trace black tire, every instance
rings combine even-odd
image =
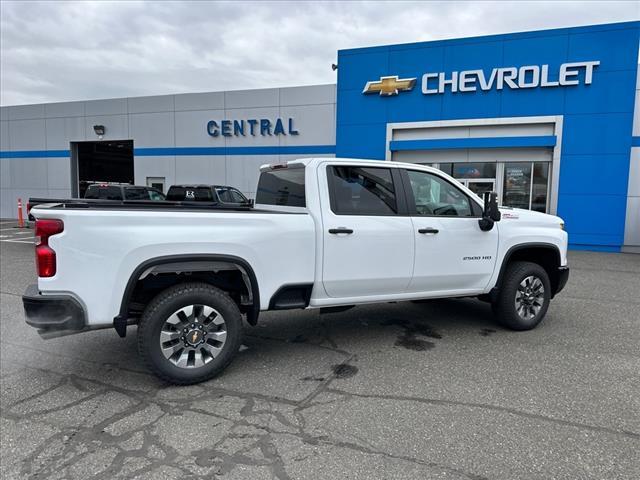
[[[149,369],[161,379],[171,383],[182,385],[194,384],[211,379],[224,370],[234,358],[242,342],[242,317],[237,305],[224,291],[205,283],[182,283],[169,288],[158,294],[146,307],[139,323],[137,336],[138,352]],[[207,357],[207,362],[200,366],[179,367],[163,354],[161,343],[161,333],[165,324],[175,312],[193,305],[203,305],[215,310],[222,316],[226,336],[219,352],[211,358]],[[197,347],[189,347],[182,350],[197,350]],[[186,345],[183,340],[178,340],[179,346]],[[193,353],[200,355],[204,359],[204,354]],[[200,340],[206,340],[206,335]],[[179,327],[186,326],[181,323]]]
[[[536,263],[521,261],[516,261],[507,266],[497,299],[492,306],[498,322],[503,326],[510,329],[520,331],[533,329],[542,321],[547,311],[551,297],[551,289],[549,277],[545,269]],[[516,305],[516,296],[519,288],[531,292],[535,289],[520,285],[530,278],[538,279],[541,283],[544,290],[541,295],[525,294],[525,304],[520,303],[522,309],[520,314]],[[540,309],[533,313],[539,303]]]

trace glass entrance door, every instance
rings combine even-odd
[[[459,179],[459,181],[476,194],[482,198],[483,193],[489,191],[495,191],[495,179]]]

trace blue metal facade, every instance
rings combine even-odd
[[[617,251],[623,244],[631,146],[638,139],[632,136],[640,28],[640,22],[622,23],[420,43],[342,50],[338,52],[337,119],[336,156],[385,160],[387,123],[443,120],[563,115],[563,126],[557,214],[565,219],[573,247]],[[509,89],[453,93],[449,90],[437,95],[424,95],[420,87],[420,78],[426,72],[450,72],[482,69],[487,77],[494,68],[530,65],[549,65],[549,81],[557,81],[561,63],[595,61],[601,62],[594,70],[592,83],[552,88]],[[368,81],[396,75],[402,78],[418,78],[416,88],[395,96],[363,95],[363,88]],[[438,140],[424,140],[417,150],[433,148],[471,148],[467,145],[438,145]],[[552,145],[554,138],[543,137]]]

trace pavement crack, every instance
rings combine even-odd
[[[344,448],[370,455],[377,455],[386,458],[405,461],[414,464],[426,466],[430,468],[436,468],[441,469],[463,476],[472,480],[486,480],[486,477],[461,470],[457,468],[441,464],[436,462],[424,460],[406,455],[399,455],[386,452],[375,449],[362,446],[352,442],[344,441],[339,441],[331,442],[324,439],[320,443],[328,444],[335,447]]]
[[[331,374],[326,377],[325,380],[321,381],[316,388],[297,404],[296,409],[303,409],[307,407],[317,396],[327,389],[331,382],[340,375],[342,368],[346,368],[350,366],[349,362],[356,358],[356,355],[351,355],[347,358],[340,364],[333,369]]]
[[[520,410],[514,408],[482,403],[460,401],[407,396],[376,394],[365,394],[353,393],[342,390],[327,388],[327,392],[351,397],[413,402],[433,405],[456,406],[489,410],[505,413],[527,418],[532,419],[555,423],[561,425],[590,430],[595,432],[620,435],[636,440],[640,440],[640,433],[633,432],[626,430],[619,430],[551,417],[539,414],[531,413]]]

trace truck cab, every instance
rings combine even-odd
[[[310,300],[311,306],[322,307],[337,303],[352,304],[454,296],[476,296],[490,293],[489,286],[496,283],[505,258],[524,248],[537,252],[539,262],[559,267],[566,264],[567,235],[561,218],[526,210],[502,208],[503,221],[491,221],[491,228],[481,228],[487,220],[486,206],[482,199],[451,177],[435,168],[420,165],[366,160],[320,159],[313,162],[291,162],[285,165],[266,165],[262,167],[256,200],[256,207],[279,211],[308,211],[316,223],[316,246],[320,249],[316,280]],[[557,271],[550,269],[550,277],[558,284]],[[539,259],[554,256],[553,262]]]

